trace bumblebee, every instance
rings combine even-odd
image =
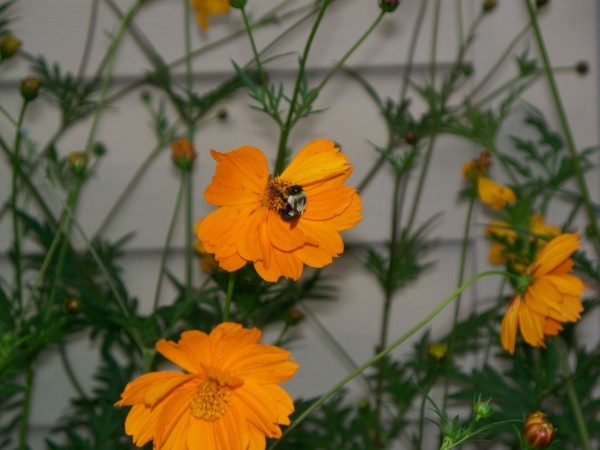
[[[301,186],[297,185],[293,185],[287,188],[285,193],[282,197],[285,202],[285,207],[279,211],[281,217],[284,221],[289,222],[303,214],[307,203],[307,197]]]

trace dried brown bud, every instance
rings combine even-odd
[[[583,60],[581,61],[579,61],[576,65],[576,72],[580,75],[586,75],[589,71],[589,65],[587,61]]]
[[[64,304],[64,308],[67,313],[73,315],[77,314],[81,311],[82,305],[81,300],[77,298],[69,298],[65,300]]]

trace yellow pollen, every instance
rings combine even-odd
[[[293,184],[288,181],[284,180],[278,177],[270,179],[267,185],[265,196],[265,204],[269,209],[273,209],[277,211],[285,209],[287,196],[287,192],[288,188]]]
[[[190,407],[193,417],[207,421],[215,421],[224,415],[230,404],[230,399],[231,395],[230,390],[226,387],[220,386],[215,380],[207,379],[200,385],[197,393],[195,394],[190,403]]]

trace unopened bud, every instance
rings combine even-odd
[[[428,357],[432,360],[436,362],[441,362],[446,358],[448,351],[448,346],[446,343],[436,342],[438,343],[433,343],[429,345],[427,352]]]
[[[88,160],[88,156],[86,152],[80,151],[75,152],[71,152],[68,156],[68,162],[72,173],[79,177],[84,174],[87,167]]]
[[[223,108],[224,109],[220,109],[217,113],[217,116],[218,120],[222,121],[226,121],[228,119],[229,115],[227,110]]]
[[[528,443],[530,445],[535,449],[542,449],[547,447],[553,441],[554,435],[554,425],[546,419],[546,414],[538,411],[531,414],[525,418],[523,435]]]
[[[475,417],[475,421],[479,421],[487,418],[493,416],[493,409],[491,404],[491,400],[484,401],[477,399],[473,405],[473,413]]]
[[[497,0],[484,0],[483,5],[483,12],[485,13],[489,13],[495,9],[497,5]]]
[[[246,0],[229,0],[229,3],[232,8],[240,9],[244,8],[246,4]]]
[[[540,9],[545,6],[549,3],[549,0],[536,0],[536,5],[538,9]]]
[[[400,3],[400,0],[379,0],[379,5],[382,10],[387,13],[392,12],[396,10]]]
[[[305,317],[302,313],[298,308],[294,307],[290,307],[286,312],[284,318],[285,321],[287,325],[292,326],[296,325]]]
[[[405,132],[404,137],[405,140],[407,144],[412,145],[414,145],[417,141],[417,137],[416,133],[413,130],[409,130]]]
[[[69,298],[65,300],[64,304],[64,308],[67,313],[73,315],[77,314],[81,311],[82,305],[81,300],[77,298]]]
[[[21,95],[25,101],[29,102],[33,100],[38,96],[39,90],[41,86],[41,82],[38,78],[32,77],[26,77],[21,81],[20,90]]]
[[[7,59],[11,57],[19,51],[21,47],[22,43],[19,39],[15,38],[12,34],[5,34],[0,40],[0,55],[1,59]]]
[[[580,75],[586,75],[589,71],[589,65],[587,61],[581,61],[576,64],[576,72]]]
[[[185,136],[181,138],[176,140],[171,143],[172,159],[174,163],[179,169],[184,170],[190,170],[196,157],[196,152],[193,146]]]

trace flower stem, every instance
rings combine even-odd
[[[456,299],[455,306],[451,328],[451,332],[448,344],[448,348],[446,360],[447,368],[443,391],[442,404],[442,410],[446,410],[450,382],[453,368],[452,357],[456,336],[456,330],[460,312],[461,298],[462,296],[459,294]],[[464,278],[466,263],[466,257],[468,249],[470,230],[476,197],[473,193],[470,198],[466,215],[460,255],[458,281],[456,285],[460,285],[464,282]]]
[[[433,150],[435,145],[436,135],[434,130],[434,134],[431,135],[428,147],[426,151],[424,162],[421,171],[418,182],[416,191],[405,232],[409,235],[416,218],[416,214],[420,203],[420,198],[422,194]]]
[[[19,188],[18,183],[20,168],[20,164],[21,130],[28,101],[23,101],[16,127],[15,140],[13,156],[12,179],[12,197],[11,201],[14,249],[15,282],[14,291],[18,306],[22,309],[22,282],[20,228],[19,225],[19,214],[17,204],[17,200]]]
[[[586,182],[583,175],[583,170],[567,115],[565,110],[551,65],[543,37],[539,25],[537,21],[536,12],[530,0],[524,0],[526,6],[528,11],[535,38],[545,70],[551,93],[561,125],[563,133],[572,162],[577,183],[579,186],[588,218],[594,240],[594,245],[597,255],[600,256],[600,231]]]
[[[579,400],[573,384],[573,379],[569,377],[571,376],[567,358],[567,348],[565,342],[559,337],[557,341],[560,369],[567,381],[565,386],[575,420],[579,433],[583,450],[592,450],[589,435]]]
[[[223,314],[223,322],[227,322],[229,319],[231,306],[231,302],[234,288],[236,272],[235,271],[230,273],[228,282],[225,302]]]
[[[28,449],[27,441],[29,418],[29,414],[30,410],[33,381],[34,372],[30,365],[28,365],[25,370],[25,389],[23,403],[23,409],[21,417],[21,424],[19,436],[18,450],[24,450]]]
[[[284,167],[287,149],[287,142],[296,110],[296,105],[300,91],[302,81],[305,75],[305,69],[311,47],[325,12],[331,1],[332,0],[323,0],[307,39],[301,58],[300,58],[298,71],[291,99],[289,103],[289,108],[286,120],[280,127],[280,137],[278,145],[278,151],[275,164],[275,174],[281,173]]]
[[[168,255],[172,238],[182,201],[183,194],[185,190],[185,182],[184,177],[182,177],[172,217],[170,222],[162,252],[157,279],[157,283],[153,305],[153,311],[155,311],[158,307],[162,285],[163,277],[165,269],[167,257]]]
[[[424,318],[403,335],[376,355],[364,363],[355,370],[347,375],[337,383],[318,399],[309,406],[284,432],[281,439],[272,443],[267,450],[272,450],[280,443],[283,438],[293,430],[314,411],[349,382],[356,377],[362,372],[376,363],[386,356],[420,330],[426,325],[456,297],[476,281],[487,276],[495,275],[510,276],[506,272],[494,270],[478,273],[459,287],[447,297],[433,310]]]
[[[68,379],[73,387],[77,392],[81,398],[86,399],[88,398],[77,378],[70,362],[67,355],[64,343],[59,343],[59,352],[62,364]]]

